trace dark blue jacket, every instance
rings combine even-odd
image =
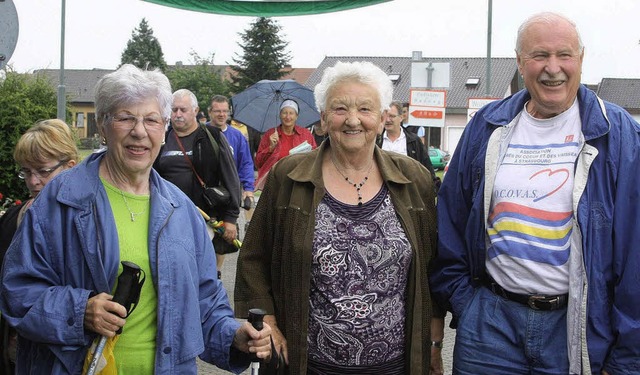
[[[570,298],[567,316],[571,373],[598,373],[605,368],[610,374],[640,374],[640,254],[640,127],[627,112],[616,105],[602,101],[591,91],[580,85],[578,94],[579,110],[585,142],[577,161],[574,189],[574,232],[577,237],[570,255]],[[508,98],[487,105],[480,110],[466,128],[456,150],[438,195],[439,252],[431,282],[432,291],[443,302],[448,301],[455,317],[462,315],[485,274],[486,247],[486,220],[490,203],[484,198],[490,195],[499,161],[500,148],[508,142],[510,132],[530,95],[525,89]]]

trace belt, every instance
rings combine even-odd
[[[548,311],[561,309],[567,307],[568,298],[568,294],[558,295],[537,295],[539,294],[529,295],[519,294],[508,291],[503,288],[491,278],[487,277],[484,282],[484,285],[495,294],[507,299],[524,305],[535,310]]]

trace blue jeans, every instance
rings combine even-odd
[[[567,343],[566,308],[552,311],[539,311],[496,295],[485,287],[479,287],[475,292],[465,311],[461,315],[456,333],[453,363],[453,374],[468,375],[489,374],[493,375],[542,374],[569,374]]]

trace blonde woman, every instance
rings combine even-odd
[[[18,177],[24,181],[30,193],[31,198],[18,205],[10,207],[0,219],[0,265],[3,259],[15,232],[25,212],[30,206],[33,200],[50,180],[63,171],[76,165],[79,158],[76,145],[69,127],[65,122],[57,119],[51,119],[38,122],[24,133],[17,143],[14,153],[14,159],[20,167]],[[0,363],[3,373],[12,373],[15,360],[16,342],[16,334],[2,318],[0,327],[3,339],[0,345],[2,352]]]

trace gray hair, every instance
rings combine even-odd
[[[334,66],[326,69],[321,80],[317,85],[314,90],[315,103],[319,111],[324,111],[326,107],[327,95],[330,90],[336,85],[345,81],[352,81],[372,86],[378,93],[381,107],[381,111],[389,108],[393,95],[393,86],[391,81],[387,74],[381,69],[372,63],[363,61],[348,63],[339,61]]]
[[[190,100],[192,108],[195,109],[199,107],[198,104],[197,98],[194,93],[187,89],[179,89],[173,93],[173,98],[174,100],[178,98],[188,97]]]
[[[397,101],[392,101],[389,107],[390,110],[392,108],[390,107],[395,107],[397,110],[399,115],[402,115],[403,104],[401,102]]]
[[[524,34],[530,26],[540,23],[550,25],[559,20],[567,21],[574,29],[578,40],[580,53],[585,49],[577,26],[574,22],[565,16],[558,13],[548,12],[541,12],[543,13],[534,14],[523,22],[519,28],[517,33],[516,48],[515,50],[517,54],[521,54]]]
[[[171,86],[167,77],[159,70],[144,71],[130,64],[124,64],[117,70],[102,77],[95,86],[96,119],[99,125],[102,126],[106,118],[119,108],[126,105],[141,103],[141,102],[150,98],[156,99],[160,108],[163,119],[169,119],[171,112],[172,99],[171,90]]]

